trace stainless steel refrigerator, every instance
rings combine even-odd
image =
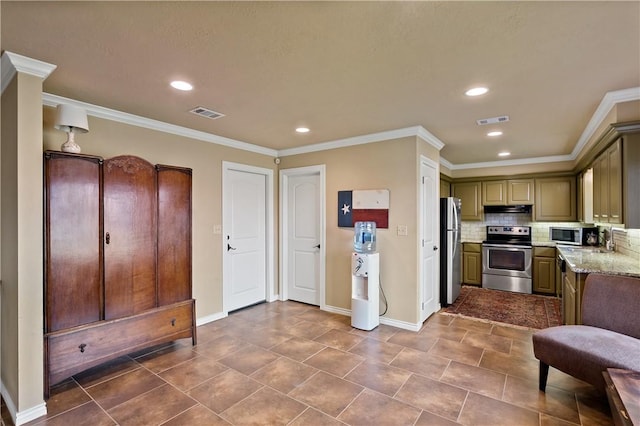
[[[447,306],[455,301],[459,295],[461,288],[462,258],[461,235],[461,200],[453,197],[440,198],[440,245],[441,249],[440,258],[440,299],[442,306]]]

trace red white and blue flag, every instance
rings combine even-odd
[[[353,227],[355,222],[364,221],[371,221],[376,223],[376,228],[388,228],[389,194],[389,190],[355,190],[351,191],[338,191],[338,227]]]

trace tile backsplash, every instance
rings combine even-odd
[[[462,221],[462,241],[475,242],[480,242],[486,239],[486,226],[491,225],[502,225],[531,226],[532,232],[532,239],[534,243],[538,243],[549,242],[549,227],[556,226],[575,227],[579,225],[575,222],[534,222],[529,214],[488,213],[484,214],[485,220],[481,222],[471,221]],[[619,229],[614,227],[613,232],[613,240],[615,244],[615,250],[619,252],[637,258],[640,262],[640,229]],[[601,232],[609,229],[609,225],[603,224],[598,224]]]

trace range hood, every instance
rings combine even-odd
[[[532,205],[504,205],[500,206],[496,205],[497,206],[484,206],[484,212],[487,213],[531,213],[532,209]]]

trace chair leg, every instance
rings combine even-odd
[[[544,363],[545,362],[540,361],[539,368],[539,387],[540,391],[545,392],[547,381],[549,369],[549,365]]]

